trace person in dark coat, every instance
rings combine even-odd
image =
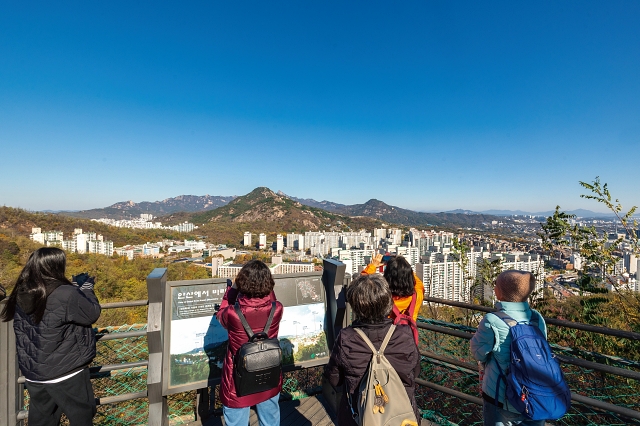
[[[222,301],[217,317],[220,323],[228,332],[229,338],[227,352],[223,364],[220,394],[225,422],[229,426],[247,426],[249,419],[251,406],[256,405],[256,409],[259,420],[260,426],[275,426],[280,424],[280,415],[278,401],[282,385],[282,376],[277,386],[267,391],[241,396],[237,396],[233,375],[234,357],[240,347],[250,340],[234,308],[234,303],[238,302],[242,313],[254,333],[262,332],[265,326],[272,307],[272,302],[276,302],[276,310],[268,334],[268,338],[276,338],[278,334],[280,321],[283,314],[283,305],[276,300],[273,290],[275,284],[270,270],[267,265],[258,260],[252,260],[243,266],[239,272],[232,286],[228,286]]]
[[[20,369],[26,380],[26,387],[30,394],[29,413],[29,426],[54,426],[59,424],[62,412],[68,417],[71,426],[90,425],[96,412],[96,405],[88,368],[96,353],[95,338],[91,325],[99,318],[101,309],[93,290],[94,279],[84,273],[76,286],[65,277],[66,255],[60,248],[44,247],[33,252],[19,276],[15,286],[1,314],[3,321],[14,320],[18,362]]]
[[[334,344],[329,362],[325,368],[325,376],[334,388],[345,387],[338,409],[338,425],[343,426],[357,426],[348,403],[346,391],[350,393],[352,401],[357,401],[357,392],[361,381],[365,375],[372,357],[371,350],[353,328],[360,328],[378,350],[393,321],[387,317],[392,309],[393,303],[392,294],[386,281],[380,274],[358,276],[347,288],[346,297],[356,318],[352,325],[340,331]],[[403,383],[417,419],[421,418],[415,399],[415,381],[420,371],[420,357],[409,326],[398,326],[393,334],[384,352],[385,356],[396,371]]]

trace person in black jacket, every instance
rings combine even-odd
[[[19,367],[26,380],[26,386],[30,396],[29,411],[29,426],[54,426],[59,424],[62,412],[68,417],[71,426],[91,425],[96,411],[96,405],[88,368],[96,353],[95,338],[91,325],[99,318],[101,309],[93,289],[94,279],[83,273],[76,286],[65,277],[66,259],[64,251],[53,247],[43,247],[33,252],[22,271],[1,315],[3,321],[14,320]]]
[[[393,303],[392,295],[386,280],[379,274],[358,276],[347,288],[346,297],[356,318],[352,326],[342,329],[337,337],[332,350],[331,356],[324,373],[331,385],[337,388],[345,387],[338,409],[338,425],[343,426],[356,426],[348,404],[346,392],[350,392],[352,401],[357,401],[358,386],[365,375],[372,356],[371,350],[353,328],[360,328],[378,350],[393,320],[387,318],[392,309]],[[393,334],[384,352],[385,356],[396,371],[403,383],[417,419],[421,418],[415,399],[415,381],[420,371],[420,357],[409,326],[398,326]]]

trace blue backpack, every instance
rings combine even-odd
[[[530,420],[553,420],[561,418],[569,409],[571,404],[571,392],[566,382],[561,368],[539,326],[539,313],[533,312],[529,323],[519,323],[502,311],[492,312],[509,326],[512,339],[510,347],[510,365],[504,374],[496,359],[496,364],[500,373],[496,387],[495,401],[498,401],[500,380],[504,380],[506,384],[505,395],[505,408],[507,403]]]

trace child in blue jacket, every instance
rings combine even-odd
[[[510,363],[510,350],[511,338],[508,325],[500,318],[490,313],[484,316],[470,344],[472,354],[475,359],[484,364],[484,376],[482,384],[483,410],[484,426],[520,425],[533,426],[544,426],[545,420],[529,420],[505,402],[505,384],[503,380],[498,381],[499,375],[498,362],[502,371],[506,371]],[[538,315],[540,328],[545,337],[547,336],[546,325],[544,320],[538,312],[530,308],[527,300],[535,287],[535,278],[532,273],[524,271],[508,270],[500,274],[496,280],[494,291],[498,301],[494,306],[500,311],[504,312],[518,322],[530,322],[532,315]],[[498,400],[495,402],[496,388],[499,382]]]

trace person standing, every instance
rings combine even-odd
[[[484,426],[522,425],[527,426],[541,426],[545,425],[545,420],[532,420],[517,411],[505,398],[505,381],[501,376],[501,372],[506,372],[510,364],[511,358],[510,346],[512,340],[509,327],[500,317],[493,313],[487,313],[481,321],[476,332],[470,342],[470,349],[473,357],[484,366],[484,373],[482,383],[483,411]],[[498,301],[495,305],[499,313],[504,313],[518,322],[528,323],[537,318],[537,325],[546,339],[547,333],[545,321],[537,311],[531,309],[527,301],[535,286],[535,278],[532,273],[525,271],[509,270],[501,273],[496,279],[494,291]]]
[[[424,284],[414,272],[408,261],[403,256],[389,256],[387,261],[383,261],[383,255],[378,253],[371,259],[371,263],[360,273],[366,275],[374,274],[381,266],[385,266],[383,275],[387,282],[392,294],[394,304],[401,313],[405,313],[411,316],[416,322],[424,297]],[[415,298],[414,308],[414,312],[408,312],[413,298]]]
[[[91,326],[99,318],[101,309],[93,288],[95,279],[83,273],[76,286],[65,276],[66,258],[64,251],[54,247],[43,247],[33,252],[22,270],[1,314],[2,320],[6,322],[13,319],[19,367],[26,380],[26,387],[30,395],[29,412],[29,426],[58,426],[62,413],[66,415],[71,426],[91,425],[96,411],[96,405],[88,367],[96,354],[95,336]]]
[[[361,330],[379,351],[393,322],[388,316],[393,306],[392,294],[386,281],[382,276],[376,274],[366,275],[356,277],[347,288],[346,298],[352,309],[355,319],[351,326],[341,329],[334,343],[329,362],[325,367],[324,374],[333,388],[344,388],[338,409],[337,417],[339,426],[357,426],[350,401],[359,401],[358,389],[367,372],[373,354],[369,346],[358,334],[355,329]],[[415,399],[415,381],[420,371],[420,356],[409,327],[396,327],[384,351],[384,355],[399,376],[406,392],[402,397],[407,397],[417,419],[422,418]],[[390,395],[390,397],[401,397],[400,395]]]
[[[273,289],[275,284],[270,270],[266,264],[258,260],[251,260],[241,268],[233,284],[228,286],[222,301],[217,317],[221,325],[228,330],[229,338],[227,352],[223,364],[220,393],[224,418],[226,426],[248,426],[251,406],[255,404],[260,426],[276,426],[280,424],[280,414],[278,402],[282,384],[281,374],[277,385],[271,389],[242,396],[238,395],[234,380],[234,357],[242,345],[249,341],[249,337],[235,308],[237,304],[243,316],[254,333],[262,332],[270,316],[273,304],[275,303],[275,309],[270,327],[267,332],[269,340],[277,337],[283,313],[283,305],[277,301]]]

